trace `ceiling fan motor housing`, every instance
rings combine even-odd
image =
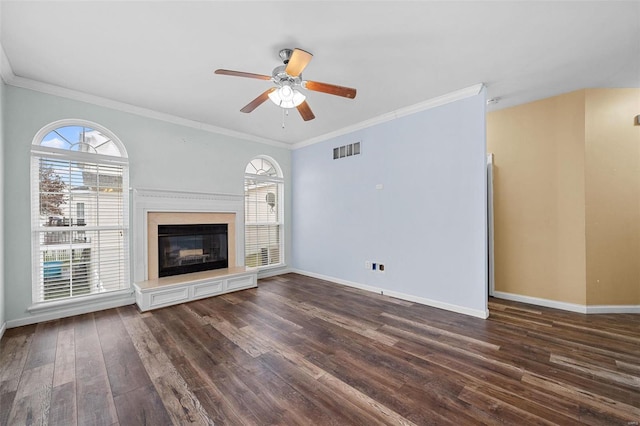
[[[293,77],[286,73],[286,65],[282,65],[275,68],[272,73],[272,78],[273,82],[280,86],[284,83],[288,83],[293,86],[301,87],[302,83],[302,78],[301,74],[295,77]]]

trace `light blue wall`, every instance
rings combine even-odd
[[[478,95],[370,127],[340,137],[293,151],[293,267],[313,275],[328,277],[458,311],[486,317],[487,283],[485,96],[484,91]],[[362,155],[332,160],[332,148],[357,141],[362,141]],[[387,267],[383,274],[365,270],[366,260],[382,263]]]
[[[245,165],[256,155],[268,155],[275,159],[282,167],[285,178],[285,217],[290,217],[291,155],[289,150],[186,127],[77,101],[14,87],[8,85],[5,89],[5,138],[4,161],[6,185],[4,195],[5,209],[5,282],[7,299],[5,305],[7,321],[17,323],[29,318],[27,307],[31,305],[30,188],[29,183],[31,143],[36,132],[53,121],[71,118],[93,121],[107,128],[120,138],[128,151],[130,163],[130,186],[137,188],[222,193],[243,195],[243,180]],[[285,225],[285,245],[290,246],[290,225]]]

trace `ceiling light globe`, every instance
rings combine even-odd
[[[293,97],[294,91],[290,86],[286,85],[285,85],[279,89],[281,98],[285,101],[291,101]]]
[[[288,85],[284,85],[278,89],[272,92],[268,95],[271,101],[282,108],[288,109],[297,107],[305,101],[306,96],[299,91],[293,88]]]

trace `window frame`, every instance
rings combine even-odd
[[[286,266],[285,259],[285,246],[284,231],[285,225],[284,202],[284,178],[282,170],[277,161],[271,157],[266,155],[259,155],[252,158],[245,164],[244,183],[243,187],[244,197],[244,203],[245,221],[244,226],[245,234],[244,238],[245,264],[246,267],[247,249],[247,229],[249,226],[278,225],[279,251],[279,262],[274,264],[270,264],[253,267],[251,268],[259,271]],[[269,182],[277,184],[278,191],[277,198],[279,206],[277,210],[278,222],[249,222],[247,215],[247,194],[246,187],[247,179],[265,182]],[[261,160],[268,161],[276,172],[276,176],[247,173],[245,169],[255,160]]]
[[[60,306],[80,304],[88,300],[105,300],[131,294],[130,261],[131,229],[129,219],[129,206],[130,202],[129,185],[129,167],[128,154],[124,145],[114,133],[97,123],[81,119],[65,119],[53,122],[43,127],[37,132],[32,141],[30,156],[30,169],[31,227],[32,304],[28,311],[36,311]],[[40,204],[40,179],[36,177],[39,173],[40,162],[41,158],[63,161],[95,164],[110,167],[116,166],[122,169],[122,206],[121,229],[123,233],[121,261],[123,276],[120,288],[104,292],[90,293],[82,295],[63,297],[46,300],[40,298],[44,293],[43,283],[40,278],[40,273],[44,273],[40,255],[41,248],[40,235],[43,231],[40,225],[41,217],[39,212]],[[81,152],[41,145],[45,137],[53,131],[68,126],[74,126],[86,128],[97,131],[111,140],[119,152],[120,156],[100,154],[93,152]],[[69,249],[73,255],[73,245],[69,244]],[[101,226],[94,226],[96,232],[100,230]],[[86,215],[85,205],[82,212]]]

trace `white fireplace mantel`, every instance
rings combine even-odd
[[[232,213],[236,214],[235,253],[237,266],[244,266],[244,195],[239,195],[146,189],[137,188],[132,190],[133,196],[133,251],[134,269],[133,274],[134,282],[148,281],[148,251],[147,218],[149,212],[165,212]]]

